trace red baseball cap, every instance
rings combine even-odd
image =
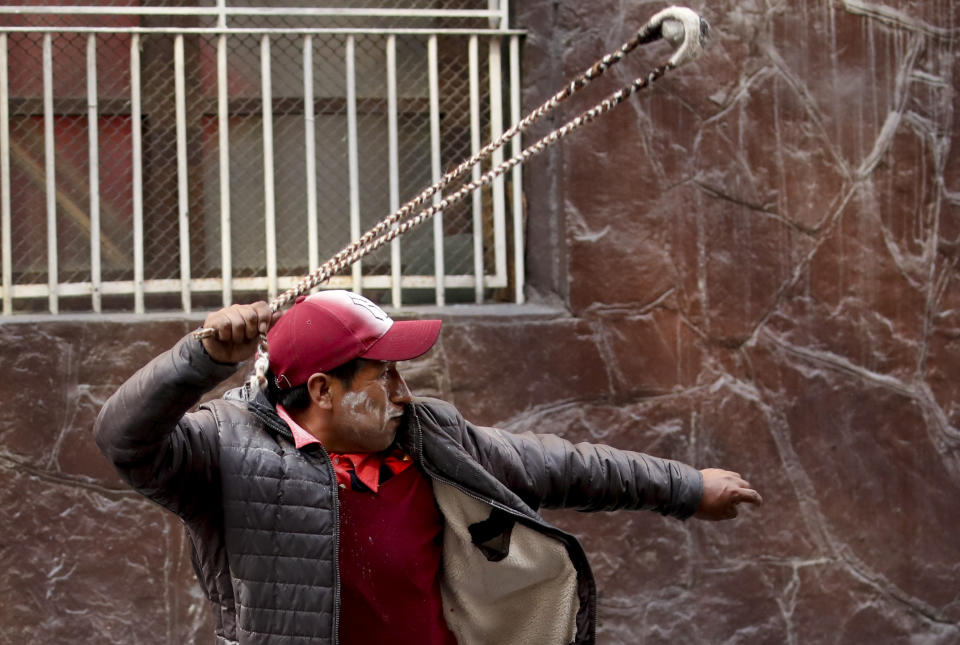
[[[291,388],[306,382],[312,374],[331,370],[357,357],[382,361],[397,361],[413,359],[427,352],[437,340],[441,325],[441,320],[424,320],[394,321],[378,306],[363,296],[344,290],[326,290],[307,296],[299,296],[294,305],[279,318],[267,334],[270,367],[281,389]]]

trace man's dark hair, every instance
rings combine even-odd
[[[304,409],[310,404],[310,398],[306,382],[290,389],[280,389],[277,384],[276,378],[272,371],[267,371],[268,384],[267,395],[269,401],[274,404],[280,403],[285,409]],[[350,388],[363,360],[359,358],[354,358],[346,363],[327,371],[326,374],[338,379],[346,388]]]

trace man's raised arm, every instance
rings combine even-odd
[[[190,514],[190,507],[199,494],[199,484],[212,482],[216,466],[216,427],[210,411],[204,410],[185,416],[204,394],[236,372],[239,362],[253,354],[261,330],[268,329],[275,317],[265,302],[250,305],[234,305],[208,315],[204,325],[218,329],[215,336],[199,341],[191,335],[184,337],[171,349],[159,355],[135,373],[106,401],[94,425],[94,435],[100,449],[134,488],[182,516]]]

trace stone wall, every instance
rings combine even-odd
[[[725,525],[678,524],[627,514],[559,521],[583,534],[599,573],[601,642],[791,643],[960,642],[959,547],[955,501],[960,493],[958,244],[960,240],[960,146],[954,146],[960,115],[960,2],[941,1],[836,2],[693,2],[713,26],[705,56],[566,141],[550,158],[527,166],[530,231],[548,238],[545,263],[531,262],[532,274],[559,294],[596,348],[605,371],[595,388],[574,387],[561,402],[543,402],[509,421],[515,428],[540,426],[739,471],[761,490],[767,505]],[[517,24],[530,29],[525,48],[526,98],[531,107],[630,35],[630,30],[665,3],[601,1],[585,3],[520,2]],[[660,62],[664,49],[650,44],[613,69],[598,97]],[[555,380],[578,368],[550,363],[543,373]],[[597,98],[563,110],[568,119]],[[529,255],[542,251],[532,238]]]
[[[692,3],[713,25],[707,53],[525,166],[530,307],[449,310],[438,348],[405,370],[415,390],[449,398],[477,423],[550,432],[741,472],[763,494],[767,504],[727,523],[678,522],[649,513],[548,512],[550,519],[581,536],[598,576],[600,643],[953,643],[960,640],[960,545],[954,500],[960,496],[960,289],[960,160],[953,140],[958,118],[960,2],[949,0]],[[211,643],[210,616],[194,579],[179,521],[129,491],[95,449],[89,431],[101,403],[133,370],[199,323],[199,319],[57,319],[16,319],[0,324],[6,378],[0,383],[0,643]],[[525,102],[532,109],[608,50],[613,50],[663,2],[554,2],[515,0],[515,25],[529,31],[524,46]],[[664,59],[668,49],[661,43],[645,46],[561,110],[556,125]]]

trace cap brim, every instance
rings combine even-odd
[[[441,320],[407,320],[405,321],[395,321],[389,330],[365,352],[359,355],[365,359],[384,361],[396,361],[409,360],[420,356],[428,351],[435,343],[438,337],[442,322]]]

